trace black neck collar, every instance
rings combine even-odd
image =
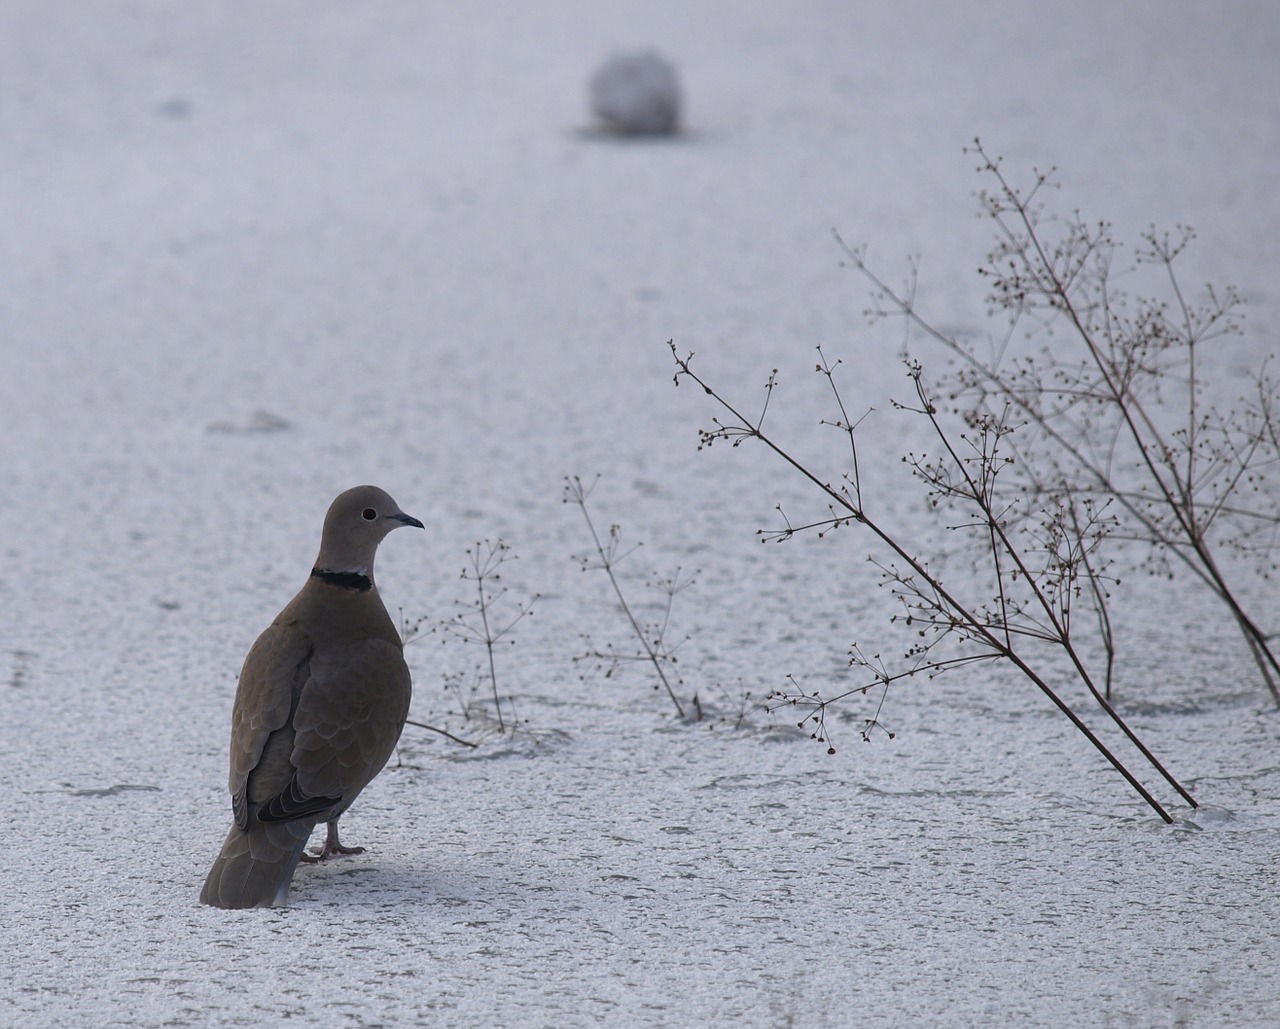
[[[353,590],[363,592],[369,591],[373,586],[372,579],[367,575],[356,572],[339,572],[314,568],[311,572],[311,577],[316,578],[327,584],[344,589]]]

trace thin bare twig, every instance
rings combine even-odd
[[[939,419],[936,404],[925,389],[919,364],[908,364],[919,407],[904,407],[927,418],[946,455],[932,464],[921,458],[910,463],[929,488],[934,502],[958,503],[976,514],[975,525],[985,533],[990,547],[1001,556],[994,566],[1002,584],[1016,583],[1030,594],[1020,602],[1000,594],[994,609],[984,610],[965,602],[939,579],[900,536],[867,513],[859,471],[852,472],[854,488],[836,488],[821,478],[763,429],[760,421],[750,421],[692,368],[692,354],[682,357],[671,342],[677,385],[685,378],[697,384],[730,418],[724,422],[713,418],[714,429],[700,431],[700,449],[726,439],[735,447],[749,439],[755,439],[825,495],[837,517],[864,527],[893,557],[889,577],[906,608],[908,625],[915,616],[924,617],[923,641],[907,653],[914,667],[900,675],[879,674],[876,680],[884,685],[927,669],[935,673],[955,664],[984,658],[1006,660],[1039,689],[1166,823],[1172,819],[1164,807],[1080,717],[1022,652],[1019,640],[1026,634],[1056,644],[1068,653],[1076,671],[1100,699],[1063,623],[1062,610],[1045,587],[1046,577],[1030,566],[1009,531],[994,485],[1002,465],[998,441],[1009,429],[994,422],[983,423],[977,439],[960,438],[968,449],[962,453]],[[938,641],[954,633],[980,648],[979,655],[953,660],[932,660],[927,656]],[[1194,807],[1195,801],[1138,740],[1109,705],[1102,706],[1158,772]],[[845,413],[831,365],[820,352],[818,371],[828,379],[842,414],[836,426],[850,435],[856,453],[854,430]],[[818,738],[824,738],[826,703],[812,693],[807,700],[815,709]],[[1069,569],[1054,568],[1048,576],[1089,574],[1088,567],[1076,560]],[[1036,606],[1035,618],[1024,617],[1030,604]],[[770,392],[777,379],[770,375]]]
[[[989,304],[1008,315],[1008,328],[990,356],[934,327],[915,307],[916,266],[905,290],[895,290],[865,264],[864,253],[836,238],[850,262],[875,288],[874,316],[895,315],[960,358],[963,366],[953,381],[953,399],[968,398],[970,414],[1003,406],[1013,408],[1035,431],[1021,447],[1027,484],[1038,496],[1095,497],[1112,502],[1124,521],[1114,538],[1142,541],[1159,554],[1172,554],[1229,609],[1274,701],[1280,705],[1280,663],[1267,635],[1245,610],[1216,555],[1219,545],[1267,559],[1280,533],[1280,506],[1265,479],[1280,463],[1280,436],[1274,415],[1277,390],[1262,366],[1255,379],[1259,402],[1225,414],[1201,403],[1204,343],[1238,331],[1239,294],[1207,287],[1204,302],[1193,302],[1183,290],[1173,266],[1195,235],[1183,226],[1172,234],[1145,233],[1136,263],[1162,269],[1170,299],[1129,298],[1113,287],[1116,245],[1107,224],[1087,225],[1075,214],[1052,241],[1038,196],[1051,185],[1050,173],[1036,172],[1030,189],[1021,192],[1008,181],[999,162],[976,141],[971,149],[995,187],[979,194],[983,209],[997,229],[997,242],[981,272],[990,284]],[[1064,325],[1078,348],[1078,360],[1059,342],[1030,356],[1009,356],[1009,341],[1025,321],[1031,335]],[[1172,402],[1181,402],[1181,425],[1163,430]],[[1245,489],[1264,501],[1252,506],[1242,501]],[[1104,597],[1095,594],[1094,605],[1105,620]]]
[[[497,643],[504,641],[519,622],[532,615],[534,606],[540,598],[537,594],[517,605],[515,613],[500,619],[495,616],[495,609],[508,592],[505,587],[494,588],[493,584],[501,580],[501,567],[515,557],[509,545],[500,539],[495,542],[482,541],[467,549],[468,566],[462,570],[461,578],[474,584],[477,598],[469,603],[458,602],[459,611],[450,619],[443,621],[439,627],[443,634],[466,643],[483,646],[486,653],[489,682],[500,733],[505,733],[506,727],[499,690],[495,652]]]
[[[611,526],[608,545],[601,540],[587,506],[587,500],[599,479],[594,480],[590,486],[585,486],[577,475],[565,478],[564,501],[578,506],[587,525],[599,563],[594,565],[588,560],[580,561],[584,571],[591,567],[598,567],[606,573],[619,604],[641,648],[640,660],[649,662],[681,719],[685,718],[685,711],[667,674],[667,668],[675,662],[675,651],[680,646],[670,647],[665,641],[674,596],[688,585],[690,580],[681,580],[679,571],[671,578],[662,582],[667,599],[661,623],[650,633],[642,628],[624,594],[615,572],[619,559],[634,551],[634,547],[619,556],[620,532],[618,525]],[[587,656],[611,660],[615,665],[625,657],[610,649],[606,652],[595,651]],[[768,407],[768,392],[760,416],[762,420]]]

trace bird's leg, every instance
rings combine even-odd
[[[326,839],[323,845],[319,850],[315,851],[313,860],[322,861],[335,854],[341,854],[346,855],[364,853],[365,847],[349,847],[342,845],[339,839],[337,818],[327,821],[327,828]]]

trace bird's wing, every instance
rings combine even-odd
[[[344,641],[318,650],[310,662],[310,678],[304,688],[293,719],[295,735],[291,760],[295,770],[294,787],[299,794],[310,797],[340,797],[342,811],[385,765],[396,745],[408,711],[410,695],[410,675],[398,643],[369,638]]]
[[[236,822],[243,828],[248,824],[248,802],[258,803],[288,787],[293,771],[288,761],[293,735],[291,717],[309,675],[309,667],[314,651],[313,643],[296,621],[282,616],[259,636],[246,658],[240,675],[232,717],[229,784]]]

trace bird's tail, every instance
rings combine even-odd
[[[308,820],[266,823],[253,819],[247,831],[233,824],[207,878],[200,896],[201,903],[228,909],[266,907],[285,903],[293,875],[315,823]]]

